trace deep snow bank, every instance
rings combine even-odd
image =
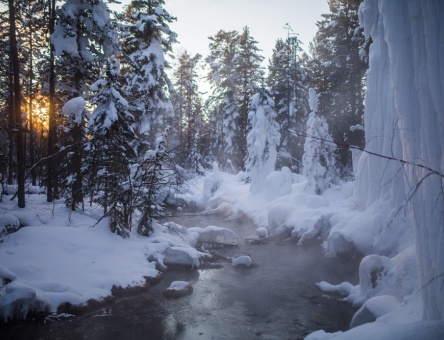
[[[56,312],[58,307],[66,302],[76,306],[84,305],[90,300],[102,300],[111,294],[113,287],[127,288],[146,285],[147,279],[157,277],[159,273],[156,267],[163,269],[170,264],[177,264],[191,266],[199,266],[199,259],[209,255],[198,251],[191,246],[193,239],[184,227],[172,224],[157,225],[152,235],[147,238],[132,234],[130,238],[124,239],[110,232],[105,220],[98,224],[93,209],[89,212],[78,212],[72,213],[62,204],[49,204],[45,202],[46,197],[42,195],[30,195],[27,199],[27,208],[19,209],[7,200],[0,205],[0,231],[5,230],[7,225],[24,225],[21,229],[0,239],[0,320],[7,321],[14,318],[26,318],[29,312]]]
[[[444,139],[442,134],[444,130],[444,25],[442,19],[444,15],[444,2],[439,0],[422,1],[410,0],[366,0],[361,7],[360,19],[367,37],[371,36],[373,40],[370,50],[370,67],[368,72],[365,116],[366,148],[370,151],[424,166],[408,164],[363,154],[360,161],[355,197],[362,208],[366,208],[381,200],[393,209],[391,220],[383,225],[382,232],[391,229],[401,238],[413,227],[416,237],[416,247],[424,301],[424,318],[429,319],[444,319],[444,296],[442,289],[444,281],[444,187],[442,175],[444,171]]]

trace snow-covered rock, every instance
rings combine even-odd
[[[167,298],[179,298],[188,295],[192,294],[193,290],[192,284],[190,282],[182,281],[173,281],[170,285],[166,290],[164,290],[162,294]]]
[[[232,261],[232,266],[235,267],[250,267],[253,263],[253,262],[250,256],[245,255],[234,258]]]
[[[258,227],[252,234],[245,238],[247,241],[254,242],[262,241],[263,240],[269,236],[269,232],[267,228],[263,227]]]
[[[195,228],[193,230],[199,232],[198,244],[201,246],[211,245],[232,246],[238,246],[241,242],[241,238],[235,233],[231,230],[226,228],[222,228],[215,226],[208,226],[200,230]]]
[[[49,301],[45,300],[43,295],[37,293],[36,289],[17,280],[15,280],[5,285],[4,291],[0,295],[0,319],[6,322],[15,319],[26,319],[29,313],[44,312],[49,313],[50,308]]]

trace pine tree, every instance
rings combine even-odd
[[[130,166],[135,160],[136,155],[131,145],[135,137],[134,133],[130,125],[133,121],[133,117],[128,111],[128,102],[121,96],[120,71],[120,64],[114,55],[107,59],[104,74],[91,86],[91,90],[98,93],[92,100],[92,104],[96,105],[89,122],[89,130],[91,138],[87,146],[86,166],[90,177],[89,183],[94,183],[102,193],[96,201],[104,208],[104,215],[110,217],[110,227],[111,231],[125,237],[131,229],[132,215],[132,193],[130,173]]]
[[[289,36],[286,40],[278,39],[269,62],[267,84],[275,102],[275,109],[277,113],[277,121],[281,128],[281,139],[278,151],[277,167],[287,166],[295,171],[299,170],[301,162],[303,150],[301,148],[301,138],[297,136],[295,132],[300,130],[304,125],[308,110],[307,99],[307,92],[304,83],[305,76],[301,59],[299,56],[300,48],[300,42],[297,35]]]
[[[194,56],[189,55],[186,50],[178,56],[178,62],[173,74],[175,90],[172,100],[176,116],[178,137],[175,143],[178,147],[176,152],[181,160],[180,164],[186,168],[191,168],[196,169],[194,162],[197,156],[198,151],[196,143],[200,142],[195,140],[201,130],[204,118],[201,95],[198,88],[199,75],[198,70],[199,63],[202,57],[198,53]],[[173,140],[170,135],[169,140]]]
[[[89,99],[89,87],[99,76],[100,65],[104,63],[106,57],[119,52],[117,33],[111,20],[108,6],[101,0],[88,1],[82,0],[66,0],[64,4],[58,11],[58,20],[51,38],[54,48],[54,52],[57,59],[56,70],[58,74],[71,75],[67,77],[58,77],[57,88],[57,98],[65,102],[75,98]],[[60,143],[69,148],[68,159],[60,170],[61,189],[64,193],[67,205],[76,210],[79,205],[83,205],[83,175],[81,170],[85,137],[85,127],[87,120],[86,111],[80,108],[78,112],[67,112],[64,131],[59,134]]]
[[[214,36],[210,37],[210,54],[207,59],[210,66],[210,71],[208,78],[212,87],[212,93],[209,100],[212,119],[215,125],[215,141],[214,154],[217,155],[223,168],[236,172],[243,168],[246,152],[247,116],[247,104],[250,97],[258,87],[258,82],[262,75],[260,64],[263,58],[258,53],[257,43],[250,35],[248,27],[245,27],[241,35],[236,31],[220,31]]]
[[[303,164],[303,175],[307,177],[308,181],[306,191],[319,195],[323,193],[327,188],[336,183],[337,179],[337,174],[335,162],[335,156],[336,144],[334,143],[328,130],[328,125],[325,119],[317,114],[318,110],[318,97],[314,89],[309,88],[309,102],[311,110],[307,124],[306,140],[304,145]]]
[[[276,122],[276,113],[273,108],[274,102],[271,98],[270,94],[263,87],[260,91],[252,96],[249,105],[249,132],[247,136],[247,142],[248,158],[246,162],[246,169],[251,179],[251,192],[255,194],[263,191],[265,178],[268,174],[275,170],[275,166],[277,155],[277,149],[280,139],[279,126]]]
[[[171,67],[165,58],[165,53],[172,53],[172,45],[176,40],[176,34],[167,25],[175,20],[166,10],[161,7],[165,4],[163,0],[147,0],[145,1],[132,1],[126,10],[125,37],[123,43],[123,67],[126,80],[125,92],[130,103],[130,110],[135,118],[133,126],[141,144],[137,146],[138,153],[142,156],[150,146],[150,141],[154,135],[164,129],[168,117],[172,117],[173,111],[169,95],[172,85],[167,75],[166,70]]]
[[[17,170],[17,184],[18,188],[17,195],[19,208],[25,208],[25,156],[24,135],[24,131],[22,119],[21,105],[22,97],[22,90],[20,82],[20,71],[19,56],[17,46],[16,12],[15,4],[13,0],[8,0],[9,16],[9,32],[10,54],[12,77],[13,80],[12,85],[13,90],[10,94],[12,100],[15,123],[13,127],[13,130],[16,136],[16,148]]]
[[[210,54],[207,59],[211,69],[209,74],[208,79],[212,87],[212,93],[209,100],[212,108],[213,117],[212,118],[215,125],[215,137],[214,154],[219,158],[221,167],[227,170],[237,172],[241,166],[242,156],[241,142],[242,140],[242,125],[237,122],[241,119],[238,106],[239,100],[239,92],[240,76],[237,72],[236,68],[235,59],[237,57],[238,33],[235,31],[226,32],[221,30],[214,36],[210,38]]]
[[[311,68],[310,82],[312,87],[316,87],[321,95],[320,100],[320,110],[332,127],[335,142],[343,143],[345,141],[349,144],[363,147],[364,140],[362,130],[358,129],[351,131],[349,127],[361,124],[364,110],[364,97],[365,74],[368,65],[360,56],[360,51],[365,39],[359,30],[358,11],[361,0],[329,0],[330,14],[323,14],[323,20],[317,23],[318,31],[310,50],[313,57]],[[339,159],[344,177],[351,171],[351,153],[347,150],[341,148]]]
[[[65,135],[66,133],[65,144],[67,148],[67,152],[64,164],[62,165],[60,177],[62,178],[61,189],[62,193],[65,198],[65,203],[73,211],[77,210],[79,206],[84,207],[84,185],[83,181],[84,173],[82,169],[85,159],[85,153],[84,148],[87,143],[87,138],[86,123],[89,113],[85,108],[86,102],[82,97],[76,97],[66,102],[62,110],[62,114],[66,117]]]
[[[64,5],[57,11],[58,19],[51,38],[57,59],[58,74],[70,75],[59,82],[58,86],[67,100],[80,96],[88,100],[89,86],[99,77],[100,67],[108,56],[119,53],[118,37],[110,17],[110,12],[104,1],[100,0],[87,1],[83,0],[65,0]]]
[[[259,54],[260,50],[257,46],[257,41],[249,34],[251,33],[247,25],[239,37],[238,55],[235,59],[235,66],[240,77],[239,98],[239,110],[243,132],[242,145],[242,154],[246,155],[246,138],[248,131],[248,120],[250,99],[254,93],[258,90],[259,85],[263,77],[263,70],[261,66],[264,57]]]

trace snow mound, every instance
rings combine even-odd
[[[444,323],[441,321],[432,321],[422,322],[420,321],[407,324],[396,324],[388,326],[387,324],[378,322],[372,323],[368,323],[345,332],[328,333],[322,330],[312,333],[305,338],[305,340],[357,340],[392,339],[415,340],[419,339],[436,340],[444,339]]]
[[[290,169],[284,166],[281,171],[274,171],[268,174],[265,179],[265,190],[267,199],[270,201],[289,193],[292,189],[292,178]]]
[[[203,199],[205,200],[209,200],[218,189],[220,187],[222,180],[222,178],[218,168],[218,164],[217,163],[213,163],[213,170],[210,174],[205,177],[203,184]]]
[[[267,228],[263,227],[258,227],[253,233],[245,238],[247,241],[254,242],[262,241],[263,240],[269,236],[269,232]]]
[[[240,256],[233,259],[232,262],[232,266],[235,267],[250,267],[253,263],[253,262],[250,256],[244,255],[245,256]]]
[[[354,286],[349,283],[345,282],[338,285],[331,285],[325,282],[316,283],[323,292],[331,292],[346,295],[345,300],[351,303],[355,306],[362,306],[366,301],[375,296],[388,295],[393,297],[398,301],[403,301],[404,298],[414,293],[415,289],[418,288],[418,278],[415,251],[413,245],[403,252],[391,259],[387,257],[373,254],[363,258],[360,264],[359,271],[359,285]]]
[[[163,295],[167,298],[179,298],[187,295],[192,294],[193,290],[192,284],[190,282],[182,281],[173,281],[167,289],[163,291]]]
[[[384,315],[398,307],[400,303],[395,297],[388,295],[381,295],[373,297],[366,301],[354,315],[351,321],[350,328],[353,328],[358,326],[369,322],[373,322],[379,317]]]
[[[241,238],[235,233],[231,230],[226,228],[222,228],[215,226],[207,226],[207,227],[199,230],[198,228],[192,228],[199,233],[198,244],[204,246],[210,244],[229,246],[238,246],[241,242]]]

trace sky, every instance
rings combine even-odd
[[[178,36],[178,43],[173,46],[175,54],[185,50],[192,54],[200,53],[205,58],[209,53],[209,36],[213,36],[220,30],[236,30],[242,33],[243,27],[248,26],[252,37],[257,41],[262,54],[265,58],[264,66],[268,65],[268,60],[271,56],[277,39],[288,37],[288,30],[284,27],[287,23],[292,27],[293,33],[297,33],[302,43],[302,49],[308,52],[308,45],[313,38],[317,30],[316,22],[321,20],[321,15],[329,12],[327,0],[199,0],[166,0],[164,8],[178,20],[169,25]],[[116,9],[130,3],[130,0],[121,0],[123,5],[117,5]]]
[[[252,37],[257,41],[267,64],[277,39],[287,37],[288,31],[284,27],[287,22],[303,43],[302,48],[308,52],[308,44],[313,38],[317,30],[316,22],[321,20],[321,14],[328,13],[328,7],[327,0],[218,0],[166,0],[164,8],[178,20],[169,26],[178,34],[179,46],[174,47],[175,51],[186,50],[192,54],[200,53],[205,57],[209,52],[208,48],[209,42],[208,37],[214,35],[220,30],[236,30],[241,32],[244,26],[248,26]]]

